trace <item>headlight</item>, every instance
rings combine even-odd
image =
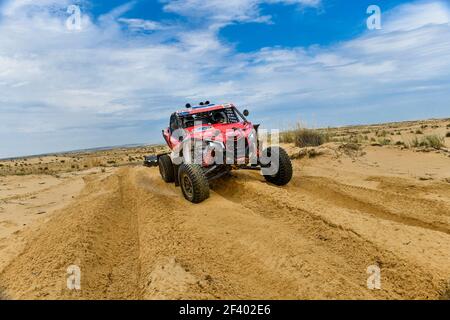
[[[210,140],[205,140],[208,145],[212,147],[219,147],[223,148],[223,146],[224,146],[222,142]]]

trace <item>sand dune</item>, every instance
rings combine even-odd
[[[211,198],[198,206],[185,201],[179,189],[162,181],[157,168],[152,169],[136,166],[86,172],[76,176],[48,180],[45,187],[15,194],[21,200],[51,192],[60,200],[59,190],[71,195],[69,201],[56,200],[58,207],[47,207],[47,213],[29,222],[30,226],[16,229],[17,234],[2,233],[0,287],[4,299],[178,299],[183,298],[204,299],[435,299],[446,297],[450,272],[450,189],[448,184],[450,159],[442,154],[416,152],[394,148],[366,147],[365,152],[357,157],[337,155],[335,145],[324,145],[319,157],[294,160],[294,179],[288,186],[280,188],[269,184],[256,172],[237,172],[212,184]],[[68,265],[80,265],[82,291],[68,290],[66,284]],[[371,264],[381,267],[382,290],[368,290],[367,285],[367,269]],[[14,210],[16,216],[27,216],[31,211],[16,211],[17,207],[8,207],[9,213]],[[11,218],[11,225],[2,220],[1,228],[12,230],[15,220]],[[291,154],[299,151],[292,147]],[[420,179],[427,174],[430,179]]]

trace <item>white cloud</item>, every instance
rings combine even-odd
[[[321,0],[225,0],[210,0],[206,1],[202,0],[165,0],[166,5],[163,7],[166,11],[175,13],[189,17],[196,17],[208,21],[212,21],[220,25],[236,22],[269,22],[272,18],[268,15],[261,15],[260,8],[261,4],[267,3],[272,4],[282,4],[295,5],[303,7],[315,7],[320,4]]]
[[[396,31],[409,31],[429,25],[437,25],[450,23],[450,13],[448,9],[448,5],[446,3],[439,1],[424,1],[416,3],[406,4],[394,9],[386,15],[386,22],[383,27],[387,32]]]
[[[219,40],[216,27],[199,29],[176,25],[160,27],[156,22],[121,17],[134,5],[129,3],[94,21],[87,14],[83,15],[82,31],[73,32],[65,29],[66,7],[70,2],[63,0],[46,0],[37,4],[33,1],[8,1],[0,10],[0,115],[2,142],[0,146],[0,157],[85,147],[159,140],[160,132],[171,111],[186,103],[208,99],[215,102],[233,101],[240,105],[250,106],[258,120],[265,120],[267,125],[285,124],[301,116],[316,124],[340,124],[358,119],[394,120],[398,118],[435,116],[443,113],[450,98],[450,27],[447,19],[450,9],[440,1],[404,5],[385,15],[383,32],[368,32],[352,40],[330,47],[292,48],[266,48],[253,53],[241,54]],[[231,1],[203,1],[197,12],[206,15],[216,5],[224,5],[220,13],[242,22],[261,18],[257,1]],[[166,7],[181,14],[188,9],[177,2],[166,3]],[[122,30],[120,23],[130,26],[131,31],[152,30],[144,34],[138,32],[136,37]],[[319,5],[316,1],[292,1],[284,4]],[[433,19],[420,16],[425,4]],[[220,15],[213,18],[207,26],[216,26]],[[189,0],[184,3],[193,6],[194,0]]]
[[[146,31],[152,31],[161,30],[165,28],[162,24],[155,21],[139,19],[133,19],[119,18],[118,21],[126,24],[131,30],[136,31],[141,31],[139,30]]]

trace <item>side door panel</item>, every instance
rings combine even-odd
[[[166,128],[166,129],[162,131],[163,136],[166,142],[169,147],[169,148],[173,148],[172,147],[170,136],[170,132],[169,128]]]

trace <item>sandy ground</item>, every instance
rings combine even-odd
[[[450,261],[450,158],[444,153],[422,152],[390,146],[366,146],[358,152],[345,152],[335,143],[316,148],[316,157],[305,156],[294,160],[294,180],[286,187],[276,187],[265,182],[258,172],[237,172],[212,184],[211,198],[196,206],[184,200],[179,188],[163,182],[157,169],[134,166],[89,170],[58,175],[0,176],[0,294],[3,299],[334,299],[449,299]],[[72,264],[81,268],[81,290],[67,290],[67,269]],[[381,290],[370,290],[367,286],[367,267],[377,264],[381,269]],[[295,158],[304,151],[287,145],[290,154]]]

